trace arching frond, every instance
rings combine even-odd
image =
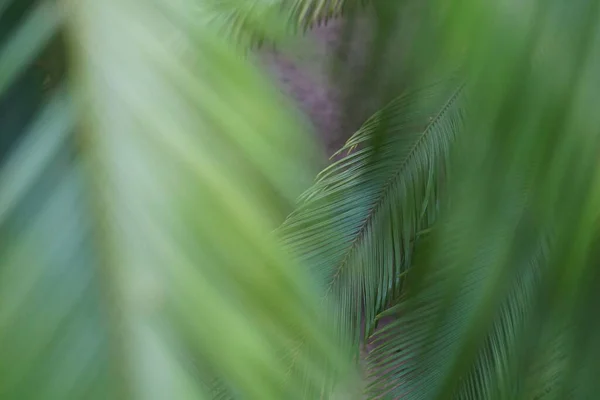
[[[434,398],[444,380],[460,337],[464,318],[476,303],[475,296],[469,298],[473,303],[462,302],[459,307],[448,310],[441,318],[438,311],[444,307],[445,298],[441,294],[448,283],[443,274],[433,274],[417,294],[404,293],[397,304],[381,315],[388,317],[393,317],[393,321],[375,334],[372,340],[373,349],[368,356],[370,379],[368,392],[374,399],[388,394],[391,398],[424,399]],[[537,246],[533,243],[523,246],[522,258],[514,276],[510,280],[509,288],[497,312],[486,339],[478,347],[478,354],[469,372],[463,376],[451,398],[466,399],[518,398],[518,392],[521,388],[504,386],[508,382],[516,382],[514,374],[525,375],[529,369],[517,363],[524,344],[522,340],[524,334],[535,327],[530,325],[536,307],[543,307],[539,302],[539,292],[543,270],[547,269],[548,245],[545,240],[539,240]],[[478,291],[481,280],[475,274],[461,278],[469,282],[464,291],[472,294]],[[417,252],[431,252],[430,238],[419,244]],[[517,240],[528,241],[528,232]]]
[[[206,23],[242,47],[259,45],[265,42],[271,44],[279,44],[285,39],[305,32],[313,26],[323,24],[334,18],[342,16],[345,11],[365,7],[369,4],[369,0],[255,0],[240,1],[236,0],[204,0],[199,2],[194,10],[197,19]]]
[[[352,137],[340,151],[350,153],[326,169],[319,175],[314,186],[305,193],[298,208],[279,229],[288,247],[321,281],[324,298],[336,304],[337,314],[333,317],[343,334],[350,332],[355,343],[361,331],[361,321],[364,317],[367,331],[371,330],[374,316],[386,307],[390,293],[398,289],[400,275],[410,263],[413,240],[417,232],[428,227],[435,220],[452,141],[460,128],[463,116],[461,101],[462,86],[456,84],[450,91],[446,85],[441,84],[405,94],[377,113]],[[372,143],[373,136],[380,131],[385,139],[383,143]]]
[[[204,0],[198,2],[193,10],[196,20],[210,27],[224,37],[230,39],[233,44],[243,49],[264,43],[277,44],[288,37],[295,35],[298,30],[299,26],[286,9],[284,0],[251,0],[247,1],[231,0]]]

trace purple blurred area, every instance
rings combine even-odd
[[[334,61],[341,61],[336,55],[343,39],[344,26],[347,22],[342,18],[331,19],[327,24],[315,27],[308,32],[306,36],[280,49],[265,48],[260,51],[260,56],[265,62],[269,72],[283,89],[297,103],[300,110],[307,115],[327,155],[331,155],[342,146],[345,142],[377,108],[376,102],[361,99],[358,105],[358,111],[348,115],[344,111],[347,97],[354,84],[364,73],[369,41],[368,17],[362,17],[356,21],[355,33],[350,41],[345,59],[340,64],[346,78],[347,84],[333,80],[332,67]]]

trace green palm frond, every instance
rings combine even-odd
[[[392,398],[423,399],[434,398],[443,380],[461,333],[461,323],[474,303],[462,302],[460,308],[449,310],[441,318],[438,313],[446,300],[441,294],[448,283],[443,274],[436,273],[415,296],[405,292],[397,304],[381,315],[388,317],[393,316],[394,320],[375,334],[372,340],[374,348],[369,355],[370,386],[367,390],[375,399],[387,394]],[[517,381],[512,374],[523,373],[521,365],[514,365],[522,334],[528,329],[537,299],[541,276],[547,260],[548,246],[545,240],[541,240],[537,247],[533,245],[523,246],[521,265],[511,279],[510,286],[493,322],[487,338],[481,345],[471,371],[462,377],[452,398],[465,399],[517,398],[516,387],[512,387],[513,392],[507,393],[501,383]],[[431,239],[418,243],[417,253],[431,251]],[[472,284],[467,289],[474,293],[477,289],[477,277],[464,277]],[[525,234],[518,240],[526,240],[530,236]]]
[[[547,266],[548,254],[548,244],[543,238],[538,248],[531,253],[527,251],[523,254],[522,265],[516,272],[516,276],[512,277],[506,294],[499,308],[498,313],[493,322],[488,335],[478,353],[477,358],[469,373],[460,381],[454,398],[461,399],[490,398],[518,398],[521,388],[515,385],[504,385],[505,382],[519,382],[519,374],[526,375],[530,373],[524,366],[525,362],[520,365],[516,362],[523,350],[519,348],[529,344],[520,342],[524,333],[535,328],[531,322],[535,312],[539,310],[539,290],[541,283],[541,278]]]
[[[274,1],[258,0],[245,1],[233,0],[204,0],[198,2],[194,10],[195,18],[231,40],[231,42],[242,49],[259,45],[265,42],[272,44],[278,44],[283,40],[296,34],[300,25],[290,17],[290,13],[286,11],[285,2],[281,0]]]
[[[322,284],[323,296],[337,307],[335,318],[342,334],[350,333],[355,343],[361,331],[360,325],[363,316],[369,333],[375,315],[386,307],[392,293],[399,288],[399,276],[410,263],[413,240],[417,232],[430,226],[436,217],[451,144],[462,123],[461,85],[454,85],[450,91],[443,83],[403,95],[371,118],[346,144],[339,152],[350,152],[347,156],[321,172],[314,186],[303,195],[298,209],[286,220],[280,231],[290,251],[312,270]],[[385,142],[379,147],[370,141],[380,131],[384,132]]]
[[[366,6],[372,2],[368,0],[283,0],[286,8],[290,10],[293,21],[301,27],[305,29],[324,23],[333,18],[340,16],[345,12]]]
[[[286,254],[272,233],[313,173],[311,169],[312,144],[283,104],[276,89],[209,27],[194,20],[195,1],[126,2],[109,0],[64,2],[72,81],[67,90],[59,90],[3,165],[0,175],[0,353],[0,395],[6,399],[211,398],[207,379],[215,377],[246,399],[304,399],[330,385],[331,372],[341,371],[345,364],[338,344],[324,322],[307,274]],[[294,361],[298,368],[311,371],[311,375],[290,375],[286,353],[298,353],[296,342],[305,344]],[[2,57],[1,72],[15,70],[4,68],[16,59]],[[47,35],[39,35],[37,46],[40,50]]]
[[[598,325],[590,322],[592,304],[598,304],[598,294],[590,289],[599,284],[596,251],[599,210],[597,159],[600,146],[597,114],[590,111],[598,102],[597,86],[600,61],[599,2],[502,2],[492,5],[474,0],[448,7],[446,52],[453,54],[462,39],[474,42],[466,48],[470,82],[469,122],[453,160],[447,203],[432,234],[432,242],[408,276],[408,290],[396,310],[398,321],[376,335],[377,345],[371,360],[377,368],[373,395],[390,392],[391,397],[404,399],[491,398],[532,398],[550,393],[551,398],[590,398],[599,385],[590,372],[598,365]],[[536,259],[539,232],[552,232],[550,255],[542,264],[539,278],[524,280]],[[551,348],[557,337],[561,343],[559,352]],[[553,333],[540,341],[543,331]],[[540,369],[543,359],[549,364]]]
[[[286,39],[306,31],[314,26],[323,24],[334,18],[341,16],[350,9],[363,8],[372,2],[365,0],[337,0],[333,1],[327,0],[251,0],[243,2],[236,0],[203,0],[198,3],[195,12],[197,18],[220,32],[225,36],[231,38],[233,43],[242,47],[260,45],[264,42],[277,45]]]

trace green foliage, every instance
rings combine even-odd
[[[284,251],[272,231],[281,221],[308,180],[312,179],[312,145],[272,85],[211,28],[194,19],[195,2],[126,2],[108,0],[64,3],[70,76],[69,88],[58,90],[3,163],[0,179],[1,264],[0,271],[0,394],[4,399],[209,398],[213,380],[219,379],[227,390],[254,399],[311,398],[331,384],[332,373],[346,367],[345,359],[316,301],[309,276]],[[0,70],[5,83],[15,75],[15,66],[30,61],[51,35],[46,26],[34,24],[45,7],[55,11],[53,3],[42,3],[26,19],[14,38],[22,43],[22,29],[34,29],[26,49],[13,46],[3,53]]]
[[[396,319],[372,337],[370,392],[375,398],[387,393],[393,398],[502,398],[592,398],[598,387],[592,376],[597,367],[598,326],[588,320],[593,317],[592,304],[598,304],[597,292],[590,288],[599,286],[596,255],[598,210],[598,121],[593,109],[598,103],[599,56],[598,2],[499,2],[493,5],[475,0],[439,4],[432,2],[427,28],[416,45],[436,36],[438,53],[430,60],[448,66],[460,61],[468,84],[468,118],[452,153],[450,174],[443,184],[448,190],[440,215],[406,277],[406,283],[385,314]],[[362,279],[364,262],[349,265],[348,271],[360,271],[348,280]],[[412,212],[394,218],[410,228]],[[385,243],[384,235],[377,235],[371,243]],[[361,296],[366,305],[370,295],[366,289]],[[394,251],[390,244],[376,254]],[[370,261],[378,265],[381,258],[371,257]],[[408,232],[418,236],[418,228]]]
[[[38,2],[17,22],[0,49],[0,94],[4,95],[63,28],[68,52],[68,83],[58,87],[0,164],[0,395],[7,399],[203,398],[226,399],[328,399],[338,383],[350,379],[349,357],[366,349],[366,396],[373,398],[430,399],[589,399],[599,394],[600,325],[596,320],[600,282],[598,250],[600,118],[600,3],[596,0],[500,0],[423,1],[404,69],[413,83],[407,92],[394,93],[403,77],[380,73],[399,65],[392,35],[400,20],[406,22],[408,2],[375,3],[374,44],[361,85],[386,87],[381,96],[396,98],[367,121],[337,154],[342,158],[321,172],[311,188],[296,200],[312,178],[313,145],[281,97],[244,52],[258,40],[279,41],[364,2],[296,0],[288,2],[191,0],[140,2],[118,0]],[[12,15],[10,6],[0,6],[1,16]],[[459,79],[446,76],[459,65]]]
[[[460,98],[462,84],[439,84],[405,94],[374,115],[346,144],[340,151],[350,153],[323,171],[314,186],[302,196],[300,205],[279,230],[291,251],[323,281],[323,296],[335,304],[340,333],[350,334],[354,343],[358,342],[362,320],[366,320],[366,332],[371,333],[375,315],[383,310],[400,287],[402,274],[410,266],[413,243],[417,232],[430,227],[436,219],[440,197],[440,182],[444,180],[451,142],[462,121],[463,115]],[[372,138],[384,131],[385,141],[376,146]]]

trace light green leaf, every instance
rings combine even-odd
[[[179,399],[209,399],[211,381],[216,378],[244,399],[306,399],[334,384],[332,379],[347,366],[340,347],[324,320],[309,276],[284,250],[273,232],[312,176],[313,145],[277,92],[213,27],[194,21],[196,1],[90,1],[64,2],[72,76],[69,102],[62,91],[3,167],[0,177],[1,196],[0,299],[0,352],[0,392],[5,399],[104,399],[108,398]],[[289,355],[296,354],[293,373]],[[71,102],[81,111],[73,116]]]

